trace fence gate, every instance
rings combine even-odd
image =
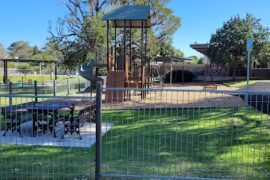
[[[261,92],[251,92],[247,93],[239,91],[211,91],[176,89],[108,89],[104,90],[101,121],[102,131],[107,130],[107,133],[102,134],[101,153],[101,176],[114,179],[129,179],[138,178],[161,179],[202,179],[206,178],[223,179],[270,179],[270,148],[269,93]],[[243,100],[248,96],[248,101]]]

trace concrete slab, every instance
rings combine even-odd
[[[19,133],[15,132],[8,131],[8,132],[5,137],[1,135],[5,132],[3,131],[0,132],[0,144],[9,144],[32,145],[50,146],[61,147],[79,147],[88,148],[95,144],[96,140],[96,135],[95,137],[96,129],[96,124],[94,123],[85,123],[83,127],[81,127],[81,135],[82,139],[80,139],[78,135],[76,133],[71,135],[70,133],[66,134],[63,139],[60,138],[64,135],[64,130],[63,123],[59,122],[56,127],[56,133],[57,137],[55,139],[52,134],[48,131],[44,134],[43,135],[40,131],[36,137],[31,137],[32,127],[32,122],[26,122],[28,123],[24,123],[21,127],[22,131],[22,137],[20,137]],[[112,128],[112,124],[110,123],[102,123],[102,136]]]

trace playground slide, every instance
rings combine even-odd
[[[91,89],[95,89],[96,87],[96,85],[97,81],[101,81],[103,84],[104,80],[103,79],[97,76],[96,75],[96,68],[102,67],[106,67],[106,64],[96,64],[98,63],[94,60],[89,63],[87,63],[80,65],[79,70],[79,74],[84,78],[90,81],[91,83]]]

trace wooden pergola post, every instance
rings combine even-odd
[[[6,84],[8,80],[8,74],[7,70],[8,72],[7,65],[7,60],[3,60],[4,66],[4,70],[3,83]]]
[[[115,31],[114,32],[115,36],[114,39],[115,43],[113,44],[115,44],[114,49],[114,70],[118,69],[117,68],[117,59],[116,61],[117,55],[116,47],[117,45],[117,29],[115,25],[114,29]],[[114,21],[114,24],[116,24],[116,21]]]
[[[109,21],[107,21],[107,71],[110,71],[111,70],[110,63],[110,49],[109,44],[110,34],[110,30]]]

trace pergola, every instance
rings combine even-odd
[[[151,24],[150,13],[150,6],[146,5],[127,5],[123,6],[120,6],[111,10],[105,14],[103,18],[107,23],[107,71],[115,71],[119,68],[116,60],[117,58],[116,46],[117,42],[117,29],[122,27],[123,31],[123,50],[121,54],[124,57],[123,62],[123,69],[126,75],[127,80],[128,79],[129,73],[133,69],[131,68],[133,59],[132,58],[132,43],[133,39],[132,28],[140,28],[141,30],[140,54],[141,60],[141,75],[143,76],[143,67],[146,63],[147,51],[147,28],[150,28]],[[114,66],[112,66],[112,61],[110,57],[110,21],[114,31],[114,38],[115,36],[114,42],[115,46],[114,47]],[[127,49],[129,52],[129,66],[127,69],[127,59],[126,54],[127,56]],[[129,28],[129,43],[127,48],[127,28]],[[136,72],[135,65],[134,67],[133,67]],[[112,50],[113,52],[113,47]]]
[[[4,64],[3,70],[4,69],[3,83],[6,84],[8,80],[8,64],[9,62],[26,63],[35,63],[39,64],[42,63],[53,64],[54,62],[55,72],[54,71],[55,79],[56,81],[57,77],[57,67],[58,61],[54,60],[42,60],[26,59],[0,59],[0,62],[1,60]]]

